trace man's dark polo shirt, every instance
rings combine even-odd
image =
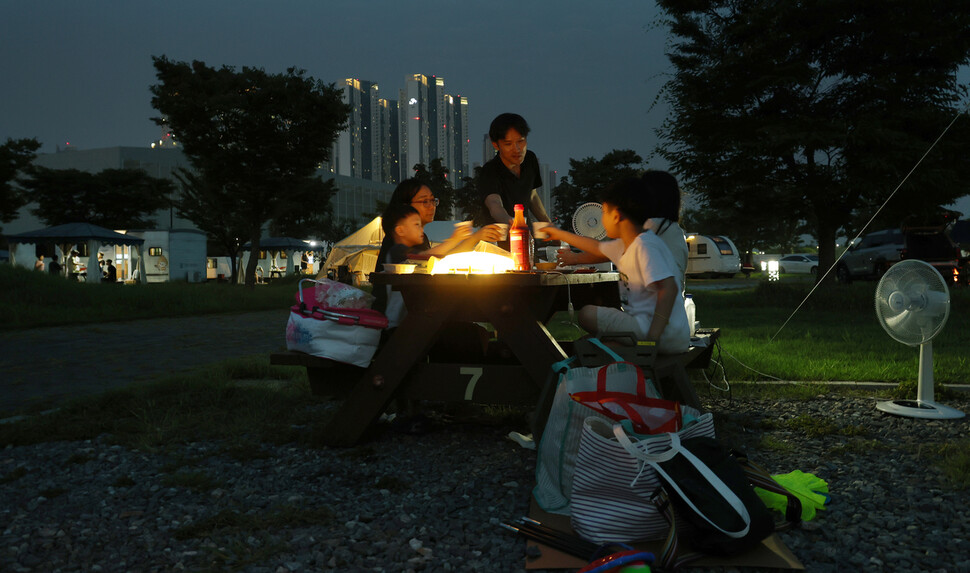
[[[527,218],[535,219],[529,216],[532,190],[541,187],[542,183],[537,157],[532,151],[528,150],[520,167],[520,176],[516,177],[504,164],[498,154],[481,168],[478,184],[481,194],[481,200],[484,205],[485,197],[491,194],[498,194],[509,217],[514,216],[514,204],[524,204]]]

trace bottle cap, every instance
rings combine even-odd
[[[524,211],[524,205],[520,204],[515,204],[514,206],[514,210],[519,211]]]

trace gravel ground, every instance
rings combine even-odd
[[[503,437],[514,427],[500,423],[463,425],[439,420],[428,434],[415,436],[388,430],[371,442],[352,449],[309,449],[303,446],[262,444],[239,449],[217,441],[173,445],[166,453],[144,453],[112,445],[106,437],[88,441],[0,449],[0,571],[236,571],[277,573],[303,571],[524,571],[526,543],[496,525],[527,513],[536,455]],[[781,536],[808,571],[970,571],[970,491],[952,488],[937,465],[936,445],[970,436],[969,420],[933,421],[894,417],[878,412],[870,399],[821,396],[811,401],[723,400],[709,405],[717,414],[720,435],[777,474],[799,469],[827,479],[832,493],[830,506],[801,529]],[[782,423],[804,413],[844,430],[813,438]],[[947,404],[970,412],[968,400],[949,400]]]

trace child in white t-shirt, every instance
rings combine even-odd
[[[609,187],[602,194],[603,223],[607,236],[615,240],[602,242],[551,227],[544,228],[553,240],[563,240],[589,254],[609,257],[620,274],[620,298],[622,309],[589,305],[579,311],[579,325],[588,332],[595,334],[606,332],[634,332],[639,340],[656,341],[659,352],[678,353],[688,351],[690,337],[683,297],[683,277],[670,250],[652,230],[643,230],[644,222],[659,214],[653,213],[655,202],[643,199],[649,196],[649,190],[642,179],[626,179]]]

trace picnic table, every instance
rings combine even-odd
[[[326,439],[331,445],[347,446],[356,443],[395,398],[441,401],[468,401],[481,403],[538,405],[537,412],[549,411],[542,403],[552,400],[550,366],[568,356],[544,325],[556,311],[566,309],[570,299],[576,309],[590,303],[618,306],[617,273],[537,272],[489,274],[406,274],[372,273],[370,279],[375,288],[391,287],[401,292],[409,312],[398,328],[378,350],[371,364],[349,390],[345,401],[325,431]],[[456,322],[486,323],[495,329],[497,340],[504,352],[496,356],[486,355],[482,361],[467,363],[429,359],[429,354],[449,325]],[[546,421],[541,414],[533,422],[537,436]]]

